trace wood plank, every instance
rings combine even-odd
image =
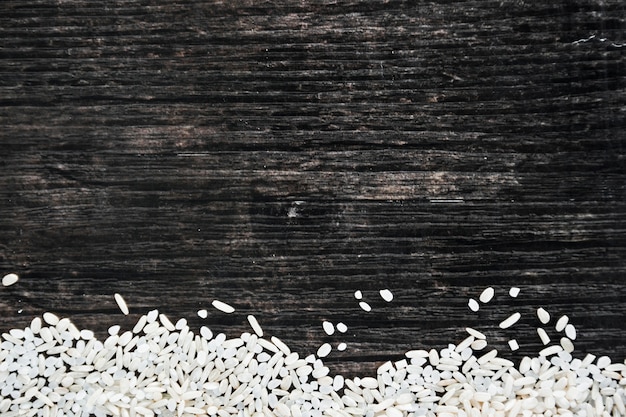
[[[326,359],[333,371],[355,376],[373,371],[383,360],[399,358],[407,349],[441,347],[464,338],[463,327],[470,325],[486,332],[492,345],[507,353],[507,340],[514,336],[522,346],[513,358],[539,351],[534,309],[543,305],[555,316],[567,313],[578,330],[577,350],[626,359],[626,240],[625,135],[624,6],[618,1],[536,4],[484,1],[409,4],[402,1],[371,2],[205,1],[27,2],[7,0],[0,7],[0,167],[0,272],[17,272],[22,280],[1,292],[2,331],[26,325],[35,315],[52,310],[104,335],[108,326],[120,322],[128,329],[139,315],[153,308],[233,336],[249,329],[244,315],[254,313],[268,334],[277,336],[305,355],[325,341],[349,343],[346,352],[334,352]],[[466,301],[491,284],[498,292],[494,303],[472,314]],[[238,311],[228,317],[213,310],[205,321],[195,315],[215,298],[233,303]],[[347,335],[327,337],[320,326],[323,319],[349,324]],[[503,332],[496,325],[514,310],[523,314],[519,325]],[[120,315],[111,294],[121,292],[131,307],[131,316]],[[352,293],[361,288],[374,311],[361,312]],[[376,294],[380,288],[391,288],[396,298],[388,305]],[[513,284],[523,289],[516,300],[506,295]]]

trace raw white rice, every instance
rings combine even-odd
[[[371,306],[367,303],[363,301],[362,300],[359,304],[360,308],[367,312],[370,312],[371,310]]]
[[[468,301],[468,306],[472,311],[476,312],[478,311],[480,307],[478,303],[475,299],[471,298]]]
[[[512,351],[515,351],[519,349],[519,345],[517,341],[514,339],[512,339],[508,341],[509,346]]]
[[[327,343],[323,343],[318,349],[317,352],[317,356],[321,358],[324,357],[328,356],[332,349],[331,345]]]
[[[348,345],[344,342],[342,342],[338,344],[337,349],[338,351],[342,351],[346,350],[347,346]]]
[[[124,315],[128,315],[129,313],[129,309],[124,299],[123,298],[119,293],[114,293],[114,298],[119,308]]]
[[[537,328],[537,332],[543,344],[546,345],[550,343],[550,338],[547,333],[543,328]]]
[[[393,293],[388,289],[381,289],[379,292],[384,301],[389,302],[391,302],[393,299]]]
[[[575,340],[577,336],[576,330],[574,326],[570,323],[565,326],[565,333],[568,338],[572,340]]]
[[[356,290],[354,293],[354,295],[355,299],[360,300],[362,299],[362,292],[360,290]]]
[[[509,291],[509,295],[514,298],[515,298],[519,295],[520,291],[520,288],[518,287],[511,287]]]
[[[564,351],[562,347],[558,345],[552,345],[541,350],[539,353],[540,356],[548,356],[559,353],[559,352]]]
[[[568,323],[569,319],[570,318],[566,315],[564,315],[560,317],[556,323],[555,328],[557,332],[560,332],[564,330]]]
[[[0,412],[3,417],[31,416],[104,417],[243,416],[349,417],[403,417],[572,416],[625,416],[626,363],[612,363],[608,357],[589,355],[582,361],[575,359],[561,346],[549,346],[536,357],[524,357],[518,367],[492,350],[478,357],[467,344],[474,334],[456,346],[451,345],[441,350],[414,350],[406,353],[406,359],[382,364],[375,375],[351,379],[330,375],[320,358],[333,352],[329,344],[321,345],[316,355],[302,359],[277,338],[265,339],[249,332],[230,340],[223,333],[215,337],[205,326],[196,337],[185,320],[178,320],[170,334],[168,318],[152,312],[138,320],[138,324],[120,336],[117,325],[111,326],[109,338],[103,343],[95,339],[91,330],[78,330],[68,319],[33,320],[30,328],[15,329],[4,334],[0,347]],[[17,365],[33,362],[41,364],[42,370]],[[42,343],[44,335],[53,333],[58,335]],[[455,351],[458,346],[470,354],[464,356]],[[339,343],[337,351],[345,350],[345,343]]]
[[[472,342],[471,347],[472,350],[480,350],[484,349],[487,345],[487,341],[482,339],[479,339]]]
[[[343,322],[339,322],[338,324],[337,322],[336,328],[339,332],[344,333],[348,330],[348,327]]]
[[[56,326],[59,322],[59,317],[57,316],[53,313],[49,312],[45,312],[43,315],[43,321],[52,326]]]
[[[537,315],[539,319],[542,324],[547,324],[550,320],[550,314],[543,308],[541,307],[537,309]]]
[[[560,339],[560,344],[564,351],[570,353],[572,353],[574,350],[574,346],[572,342],[569,338],[565,337],[564,337]]]
[[[248,321],[253,330],[258,337],[263,337],[264,333],[263,334],[263,330],[254,315],[248,315],[247,318]]]
[[[14,273],[10,273],[3,276],[2,281],[2,285],[6,287],[13,285],[18,282],[19,278],[20,277],[16,274]]]
[[[493,298],[495,294],[495,290],[491,287],[486,287],[483,291],[480,296],[479,299],[482,303],[486,303],[490,302]]]
[[[521,313],[517,312],[511,315],[506,319],[499,324],[500,329],[505,329],[510,327],[516,323],[521,317]]]
[[[208,311],[205,309],[201,309],[197,311],[197,314],[200,318],[205,319],[208,317]]]
[[[486,336],[481,332],[479,332],[479,331],[469,327],[465,327],[467,328],[464,330],[468,331],[466,332],[473,336],[477,339],[486,339]]]
[[[323,321],[322,325],[324,332],[328,335],[333,335],[335,331],[335,327],[334,326],[331,322],[327,321]]]
[[[229,314],[234,312],[236,310],[232,306],[226,303],[216,299],[212,301],[212,306],[217,309],[225,313]]]

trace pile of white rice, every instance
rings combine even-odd
[[[119,334],[119,325],[109,329],[110,336],[101,343],[90,330],[79,330],[70,320],[47,313],[24,329],[14,329],[2,335],[0,354],[0,415],[4,417],[25,416],[97,416],[223,416],[390,416],[487,417],[626,416],[626,363],[614,363],[606,356],[598,358],[590,354],[581,361],[558,345],[547,347],[535,358],[525,358],[517,365],[498,356],[495,350],[479,354],[472,350],[475,335],[439,351],[410,350],[402,361],[383,363],[374,376],[350,379],[337,375],[332,376],[322,360],[312,354],[302,358],[277,338],[264,338],[255,333],[245,333],[231,340],[223,334],[214,335],[206,326],[194,335],[183,318],[175,324],[154,310],[140,318],[132,330]]]

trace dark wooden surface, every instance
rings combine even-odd
[[[323,341],[348,343],[348,350],[329,355],[329,367],[349,375],[372,372],[382,360],[399,358],[408,348],[440,348],[464,338],[463,326],[470,325],[486,332],[492,345],[507,353],[506,340],[515,336],[522,346],[517,356],[540,350],[533,310],[542,305],[554,315],[568,314],[578,330],[577,351],[626,358],[626,262],[625,7],[622,1],[327,2],[255,1],[4,1],[0,10],[0,273],[16,272],[23,278],[16,286],[0,289],[1,330],[25,325],[35,316],[49,309],[103,335],[114,322],[129,328],[139,315],[153,308],[233,336],[249,330],[244,316],[254,313],[268,334],[278,336],[303,355],[314,352]],[[465,303],[489,284],[497,289],[496,301],[476,315],[469,312]],[[326,337],[321,320],[344,321],[350,328],[346,335]],[[229,317],[209,308],[214,297],[232,303],[238,311]],[[524,313],[520,324],[504,332],[496,324],[515,310]],[[113,292],[123,293],[133,314],[122,317],[113,300]],[[374,310],[362,312],[351,294],[361,288]],[[396,299],[387,305],[376,292],[383,287],[393,290]],[[517,300],[505,295],[512,284],[523,289]],[[210,318],[201,321],[195,312],[206,306]]]

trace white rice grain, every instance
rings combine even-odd
[[[509,295],[514,298],[515,298],[519,295],[520,291],[520,288],[518,287],[511,287],[509,291]]]
[[[42,318],[43,316],[43,320],[48,324],[52,326],[56,326],[59,322],[59,317],[54,314],[49,312],[44,312]]]
[[[260,325],[254,315],[248,315],[247,318],[248,321],[253,330],[258,337],[263,337],[263,331]]]
[[[225,313],[229,314],[234,312],[236,310],[232,306],[226,303],[216,299],[212,301],[212,306],[217,309]]]
[[[367,312],[370,312],[371,310],[371,306],[367,303],[362,301],[358,303],[361,309]]]
[[[543,308],[541,307],[536,310],[538,318],[542,324],[547,324],[550,320],[550,314]]]
[[[482,339],[478,339],[473,342],[472,343],[470,346],[472,350],[480,350],[484,349],[487,345],[487,341]]]
[[[565,337],[564,337],[560,339],[560,344],[564,351],[570,353],[574,351],[574,346],[572,342],[569,338]]]
[[[197,311],[198,318],[199,317],[203,319],[206,319],[208,316],[208,311],[205,309],[201,309]]]
[[[336,328],[339,332],[344,333],[348,330],[348,328],[343,322],[339,322],[338,324],[337,322]]]
[[[271,342],[286,356],[290,354],[291,352],[288,346],[275,336],[271,336]]]
[[[564,315],[560,317],[556,323],[555,328],[556,331],[559,332],[563,331],[567,325],[569,320],[569,317],[566,315]]]
[[[516,339],[512,339],[508,341],[509,346],[512,351],[515,351],[519,349],[519,345]]]
[[[322,325],[324,332],[328,335],[333,335],[335,331],[335,328],[331,322],[327,321],[323,321]]]
[[[388,289],[381,289],[379,292],[380,296],[382,297],[384,301],[389,302],[391,302],[393,299],[393,293]]]
[[[119,293],[114,293],[114,298],[119,308],[124,315],[128,315],[129,313],[129,309],[124,299],[123,298]]]
[[[506,329],[517,323],[521,317],[521,313],[517,312],[511,315],[506,319],[499,324],[500,329]]]
[[[553,345],[542,349],[539,353],[539,355],[545,357],[553,355],[563,351],[562,347],[558,345]]]
[[[317,352],[317,356],[321,358],[324,357],[328,356],[332,349],[331,345],[327,343],[323,343],[318,349]]]
[[[491,287],[486,287],[483,291],[480,296],[479,299],[482,303],[486,303],[490,302],[493,298],[495,294],[495,290]]]
[[[478,311],[480,307],[478,303],[475,299],[471,298],[468,301],[468,306],[473,312],[477,312]]]
[[[550,343],[550,338],[547,333],[543,328],[537,328],[537,332],[543,344],[546,345]]]
[[[564,330],[567,337],[572,340],[575,340],[577,336],[576,330],[574,326],[570,323],[566,325]]]
[[[11,286],[18,282],[19,278],[18,274],[13,273],[9,273],[9,274],[4,275],[2,279],[2,285],[6,287]]]
[[[473,336],[477,339],[486,339],[486,336],[482,333],[470,327],[466,327],[465,329],[467,333],[468,333]]]

